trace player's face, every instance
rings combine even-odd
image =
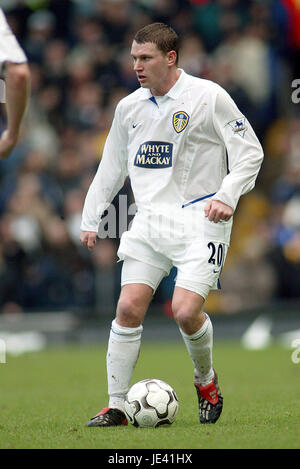
[[[141,86],[145,88],[150,88],[154,95],[163,95],[170,89],[171,79],[171,71],[175,64],[176,58],[176,53],[172,51],[165,54],[157,48],[156,44],[150,43],[139,44],[134,41],[133,42],[131,50],[131,55],[133,59],[134,67],[134,71],[136,72],[137,78]]]

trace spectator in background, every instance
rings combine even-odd
[[[95,271],[95,291],[96,309],[98,314],[103,315],[103,314],[110,315],[112,310],[116,307],[117,302],[117,298],[119,294],[120,268],[116,268],[116,247],[114,241],[108,238],[102,240],[102,242],[98,244],[95,250],[95,254],[93,257],[93,263]]]
[[[283,300],[300,299],[300,217],[300,197],[298,196],[291,199],[286,205],[283,211],[282,218],[282,225],[285,230],[285,236],[281,238],[281,243],[275,244],[268,252],[266,257],[270,265],[273,269],[276,278],[273,296],[274,300]]]
[[[55,19],[54,15],[50,12],[46,11],[38,11],[30,15],[27,23],[28,29],[28,34],[25,43],[26,51],[30,56],[32,61],[36,62],[41,64],[43,60],[44,50],[45,47],[53,35],[55,28]]]
[[[0,9],[0,64],[1,76],[5,78],[5,82],[6,86],[3,86],[3,82],[0,83],[0,102],[6,102],[7,120],[7,127],[1,135],[0,144],[0,157],[4,158],[8,157],[18,140],[22,121],[27,105],[29,94],[30,75],[26,57],[24,52],[20,46],[8,25],[2,9]]]

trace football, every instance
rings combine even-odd
[[[163,381],[158,379],[145,379],[134,384],[129,390],[126,396],[125,403],[125,411],[128,419],[135,427],[157,427],[164,424],[172,424],[175,420],[178,410],[178,399],[174,390],[170,385]]]

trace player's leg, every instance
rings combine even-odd
[[[132,376],[138,357],[140,348],[142,331],[143,329],[142,322],[158,285],[162,279],[167,273],[163,270],[128,257],[124,261],[122,271],[122,288],[116,311],[116,317],[112,322],[107,351],[107,374],[109,401],[108,407],[104,409],[92,419],[88,422],[88,426],[107,426],[128,424],[124,414],[124,400],[129,388]]]
[[[205,299],[207,293],[203,292],[203,296],[195,291],[188,290],[189,286],[187,283],[186,288],[175,286],[172,302],[172,307],[175,319],[179,326],[181,334],[191,358],[194,366],[194,382],[197,392],[199,408],[199,417],[201,423],[214,423],[219,417],[221,413],[223,404],[223,399],[218,385],[217,376],[213,367],[213,327],[209,316],[203,310]],[[185,284],[182,280],[181,285]]]
[[[122,287],[116,313],[116,317],[113,321],[111,326],[106,359],[109,401],[109,407],[124,410],[124,399],[129,387],[132,376],[139,354],[143,327],[142,322],[149,305],[153,296],[153,289],[149,286],[145,284],[127,284]]]
[[[203,312],[204,302],[204,298],[200,295],[194,292],[178,286],[175,286],[172,302],[172,308],[175,320],[179,326],[182,336],[193,362],[195,371],[195,380],[203,385],[207,385],[212,379],[214,375],[212,359],[213,337],[213,329],[210,319],[207,314]]]

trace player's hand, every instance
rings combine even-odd
[[[81,242],[88,247],[88,248],[91,252],[94,248],[96,244],[97,234],[96,232],[84,231],[82,231],[80,237]]]
[[[218,200],[211,200],[207,202],[207,203],[204,210],[205,211],[205,215],[209,220],[210,221],[214,221],[212,222],[217,223],[220,221],[227,221],[232,217],[233,213],[233,208],[228,205]]]
[[[17,137],[11,136],[11,135],[8,130],[5,130],[2,134],[0,140],[0,158],[3,159],[7,158],[10,154],[17,142]]]

